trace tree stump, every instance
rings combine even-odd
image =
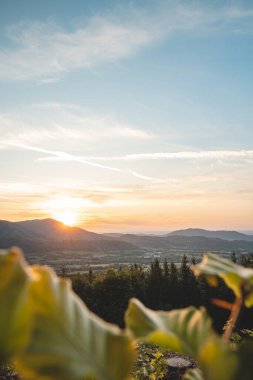
[[[177,369],[184,370],[188,368],[192,367],[192,363],[188,360],[177,356],[173,356],[175,357],[172,357],[167,360],[168,364],[168,366],[174,369]]]

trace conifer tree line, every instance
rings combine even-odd
[[[211,286],[203,279],[200,276],[197,280],[189,267],[196,262],[192,259],[190,264],[186,255],[184,255],[180,265],[173,263],[169,263],[165,260],[162,264],[157,258],[152,262],[148,270],[136,264],[124,269],[109,269],[106,271],[95,275],[91,267],[88,274],[77,274],[72,277],[73,288],[80,298],[85,302],[89,309],[107,321],[116,324],[120,326],[124,326],[124,313],[127,308],[129,298],[136,297],[147,306],[155,310],[169,310],[187,307],[188,305],[201,306],[205,306],[213,319],[215,328],[220,332],[230,312],[213,305],[213,299],[225,300],[229,302],[233,302],[233,294],[225,285],[221,280],[216,288]],[[253,322],[252,318],[253,310],[251,309],[243,312],[240,321],[240,328],[253,328]],[[252,266],[252,261],[253,255],[249,256],[242,256],[239,263],[247,266]],[[236,256],[232,253],[231,260],[236,261]]]

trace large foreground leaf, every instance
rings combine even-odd
[[[93,376],[102,380],[120,380],[126,378],[130,370],[132,364],[134,353],[131,341],[120,329],[104,322],[89,311],[71,289],[69,280],[60,279],[48,268],[34,267],[33,271],[37,279],[32,285],[32,293],[34,313],[34,326],[31,339],[26,349],[17,359],[17,365],[28,378],[69,380],[82,379],[86,376]]]
[[[30,331],[31,317],[29,302],[29,287],[31,279],[26,270],[26,264],[21,258],[21,253],[17,248],[13,248],[9,251],[0,251],[0,356],[2,360],[7,360],[13,355],[19,352],[27,343]]]
[[[192,369],[188,370],[184,376],[183,375],[183,380],[204,380],[203,373],[197,368]]]
[[[135,338],[162,346],[175,351],[189,355],[197,360],[203,371],[206,379],[215,380],[228,380],[232,378],[231,376],[236,365],[236,361],[234,356],[216,334],[212,329],[210,319],[204,309],[197,310],[193,307],[180,310],[175,310],[167,312],[161,311],[156,312],[147,308],[138,300],[131,299],[126,315],[126,321],[127,327]]]
[[[234,292],[237,297],[243,297],[246,306],[249,307],[253,306],[253,269],[243,267],[236,264],[231,261],[209,253],[204,256],[204,257],[201,263],[193,266],[194,273],[198,276],[198,275],[202,274],[208,277],[218,276],[222,278],[225,282]]]
[[[144,338],[151,343],[159,344],[175,351],[195,356],[202,342],[206,341],[210,335],[211,327],[211,321],[204,309],[197,310],[195,307],[189,307],[185,309],[177,310],[173,310],[169,312],[163,311],[154,311],[147,308],[137,299],[132,299],[129,304],[129,307],[126,314],[126,322],[128,328],[136,338]]]

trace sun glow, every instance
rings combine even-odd
[[[53,218],[69,226],[77,225],[79,221],[82,212],[83,204],[83,200],[80,198],[63,197],[61,198],[57,198],[51,199],[45,202],[42,206],[45,211]]]
[[[77,215],[73,212],[66,211],[60,212],[61,211],[52,213],[52,217],[57,220],[63,223],[68,226],[73,226],[77,224]]]

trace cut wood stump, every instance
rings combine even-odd
[[[192,367],[192,363],[188,360],[177,356],[173,356],[175,357],[172,357],[167,360],[168,366],[174,369],[181,369],[183,370]]]

